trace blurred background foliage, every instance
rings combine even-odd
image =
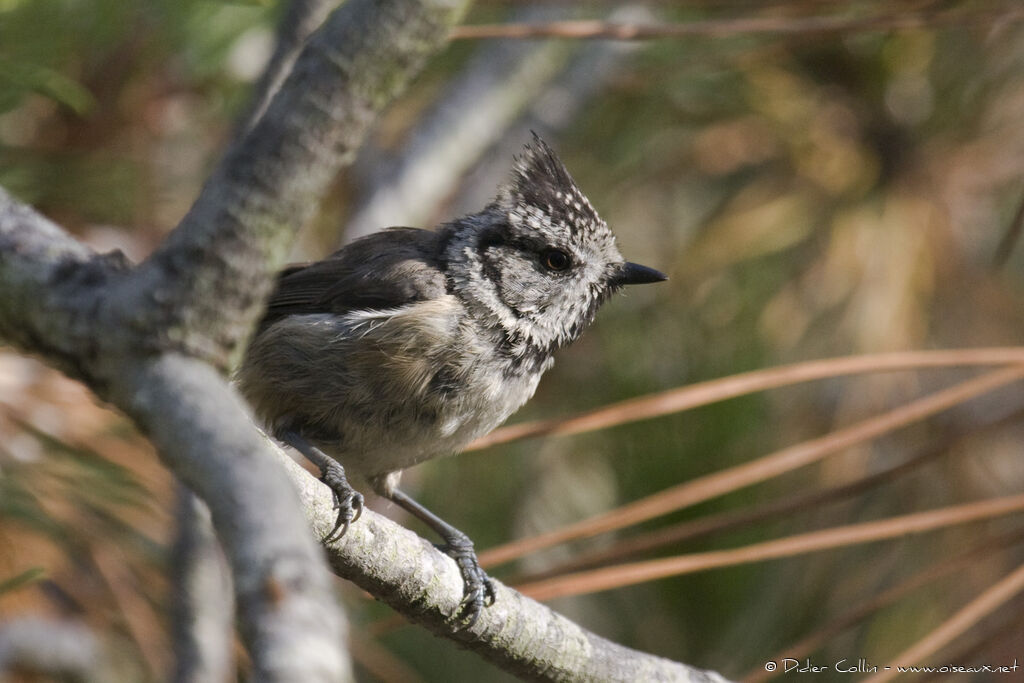
[[[619,295],[545,378],[534,400],[514,420],[564,415],[653,391],[785,362],[888,350],[1015,345],[1024,319],[1024,247],[997,268],[993,259],[1024,198],[1024,29],[1017,0],[861,0],[704,0],[640,3],[479,1],[466,23],[581,17],[659,23],[766,17],[796,22],[814,16],[923,18],[916,28],[691,36],[630,43],[557,39],[454,41],[380,123],[356,164],[340,177],[293,253],[297,260],[323,256],[352,235],[389,224],[432,225],[487,203],[532,127],[552,143],[619,237],[624,255],[670,273],[670,282]],[[279,3],[205,0],[0,0],[0,184],[100,250],[119,248],[139,260],[181,219],[230,135],[273,44]],[[159,679],[168,665],[166,553],[173,534],[171,479],[140,435],[78,385],[25,357],[0,346],[0,618],[34,614],[71,615],[101,630],[125,680]],[[580,436],[527,440],[424,465],[405,475],[422,500],[487,547],[569,523],[897,406],[971,373],[933,370],[869,375],[796,386]],[[905,579],[1022,525],[1012,516],[913,537],[679,577],[554,602],[556,608],[615,641],[736,676],[759,670],[776,652]],[[719,548],[1021,491],[1022,391],[1016,385],[767,483],[643,525],[643,529],[849,483],[927,452],[921,465],[851,496],[659,551],[663,556]],[[883,665],[1021,562],[1018,533],[952,572],[835,634],[811,655],[817,664],[862,657]],[[493,668],[418,629],[396,625],[388,610],[339,581],[357,631],[354,653],[365,680],[504,680]],[[950,645],[931,663],[1012,664],[1024,634],[1018,596]],[[526,558],[499,576],[544,568],[638,532],[631,529]]]

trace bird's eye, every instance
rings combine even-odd
[[[542,255],[542,261],[545,267],[553,271],[563,271],[569,268],[571,264],[570,256],[564,251],[556,249],[551,249],[546,251]]]

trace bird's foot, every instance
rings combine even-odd
[[[446,544],[439,548],[454,559],[460,571],[464,583],[463,597],[456,612],[452,619],[459,622],[459,630],[473,628],[484,608],[495,603],[495,588],[492,580],[480,566],[471,539],[460,531],[459,535],[453,535],[446,539]]]
[[[322,466],[320,480],[330,488],[333,494],[334,508],[338,513],[335,525],[324,541],[328,543],[343,537],[348,530],[349,526],[359,518],[363,510],[364,502],[364,497],[350,485],[345,475],[343,467],[335,461],[331,460]]]

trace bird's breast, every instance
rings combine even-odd
[[[248,355],[250,367],[243,367],[242,386],[264,420],[272,429],[285,426],[305,432],[310,440],[355,472],[372,479],[434,457],[455,453],[471,441],[497,427],[534,394],[541,372],[511,372],[508,360],[495,343],[494,333],[468,313],[458,298],[448,295],[391,309],[334,315],[291,316],[276,323],[255,339]],[[261,382],[246,381],[246,374],[260,373]]]

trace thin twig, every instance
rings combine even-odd
[[[762,504],[731,510],[686,521],[619,541],[613,546],[578,555],[568,562],[544,571],[518,577],[510,582],[534,581],[588,568],[610,564],[625,558],[636,558],[639,554],[757,523],[763,523],[822,505],[836,503],[859,494],[883,483],[887,484],[950,451],[957,442],[951,440],[976,435],[1018,422],[1024,415],[1024,408],[987,424],[969,427],[954,437],[952,428],[932,437],[933,445],[903,462],[848,483],[823,489],[799,496],[789,496]]]
[[[911,666],[919,664],[927,657],[936,653],[943,647],[1000,607],[1024,589],[1024,564],[985,591],[940,625],[909,647],[891,659],[894,665]],[[896,668],[892,668],[863,679],[864,683],[883,683],[900,674]]]
[[[713,19],[676,23],[622,23],[597,20],[570,20],[535,23],[486,24],[459,26],[453,30],[452,39],[502,38],[506,39],[551,38],[635,40],[699,36],[708,37],[723,37],[760,34],[789,35],[816,35],[872,31],[884,31],[961,26],[980,23],[1013,22],[1024,19],[1024,11],[1003,7],[995,10],[988,9],[971,12],[959,12],[899,14],[867,17],[854,17],[834,15],[799,17],[747,17],[724,19]]]
[[[1016,642],[1012,643],[1006,642],[1014,638],[1018,643],[1024,626],[1024,614],[1017,608],[1022,601],[1018,598],[1011,602],[1010,616],[1001,620],[998,624],[990,625],[986,623],[980,637],[962,649],[952,652],[947,649],[943,651],[943,657],[950,662],[966,662],[977,661],[979,657],[985,655],[986,651],[995,648],[1002,648],[1003,653],[1015,649]],[[914,683],[926,683],[937,680],[949,680],[948,673],[936,671],[925,674]],[[1012,663],[1005,661],[1005,665],[1012,667]],[[999,665],[998,661],[994,663],[995,667]]]
[[[988,373],[926,396],[885,413],[817,438],[775,452],[751,462],[710,474],[670,488],[619,508],[544,534],[511,542],[482,552],[479,559],[483,565],[496,565],[557,544],[633,525],[710,499],[771,478],[818,461],[830,454],[877,437],[947,409],[1024,377],[1024,366],[1013,366]]]
[[[939,447],[930,449],[902,463],[847,484],[824,489],[798,497],[788,497],[763,504],[697,518],[620,541],[610,548],[604,548],[582,554],[563,564],[538,573],[522,576],[510,581],[514,583],[532,582],[584,569],[608,565],[626,558],[636,558],[639,554],[757,523],[765,523],[793,513],[822,505],[840,502],[882,483],[887,483],[948,451],[948,442]]]
[[[933,368],[999,365],[1024,362],[1024,347],[996,347],[990,348],[896,352],[842,357],[809,361],[748,372],[703,382],[610,404],[597,409],[566,417],[520,423],[499,429],[469,445],[465,450],[476,450],[525,438],[540,436],[562,436],[588,432],[666,415],[757,392],[805,382],[859,374]]]
[[[955,572],[976,567],[982,556],[999,551],[1004,551],[1011,546],[1024,541],[1024,528],[993,537],[948,560],[931,566],[900,583],[862,602],[858,602],[853,608],[831,620],[813,633],[777,652],[766,660],[779,661],[784,658],[800,659],[821,647],[851,626],[924,586]],[[746,683],[760,683],[777,675],[766,671],[762,666],[757,666],[741,678]]]
[[[894,538],[1024,511],[1024,494],[1010,496],[932,510],[870,522],[847,525],[757,543],[737,548],[699,553],[621,565],[567,575],[542,581],[515,586],[521,593],[542,601],[572,595],[586,594],[705,570],[759,562],[840,547]]]

